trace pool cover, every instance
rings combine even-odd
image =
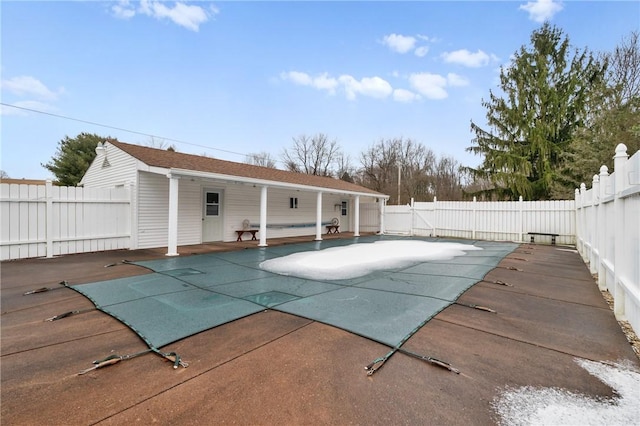
[[[479,281],[518,245],[513,243],[459,240],[454,242],[476,246],[483,250],[466,251],[465,255],[448,259],[406,263],[401,266],[376,270],[356,278],[323,280],[281,275],[262,269],[259,265],[264,261],[300,252],[321,250],[339,246],[401,240],[438,242],[451,241],[431,238],[373,236],[347,240],[332,240],[145,261],[134,263],[152,270],[151,274],[73,286],[75,290],[86,296],[102,311],[118,319],[137,333],[150,348],[158,348],[197,333],[267,309],[293,314],[337,327],[392,347],[398,347],[415,331],[442,310],[456,301],[463,292]]]

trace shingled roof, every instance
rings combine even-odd
[[[179,169],[207,173],[211,173],[283,183],[313,187],[318,187],[342,191],[366,194],[379,197],[387,197],[386,195],[365,187],[341,180],[329,177],[316,176],[302,173],[292,172],[271,168],[222,160],[213,158],[129,144],[109,139],[109,143],[149,166],[171,169]]]

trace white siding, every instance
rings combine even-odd
[[[137,164],[137,160],[132,157],[123,151],[111,145],[107,144],[105,147],[105,152],[98,154],[83,177],[82,181],[83,187],[114,187],[128,183],[132,185],[136,183]],[[110,166],[103,167],[106,158]]]
[[[273,238],[293,236],[315,235],[316,207],[316,193],[274,188],[269,188],[267,195],[267,238]],[[243,220],[248,219],[258,229],[260,218],[260,188],[247,185],[228,185],[225,194],[223,210],[225,215],[224,230],[224,241],[235,241],[237,237],[235,231],[241,229]],[[351,230],[353,221],[353,200],[349,200],[348,220],[341,216],[341,212],[337,205],[348,198],[333,194],[324,193],[322,200],[322,222],[330,222],[332,218],[337,217],[340,221],[340,230],[345,232]],[[298,199],[298,208],[294,209],[290,208],[290,201],[292,197]],[[322,233],[327,232],[323,226]]]
[[[139,202],[138,215],[138,248],[167,247],[168,238],[169,179],[164,176],[140,171],[138,197]],[[202,208],[201,196],[202,192],[200,183],[182,178],[179,182],[178,199],[178,245],[201,244]]]

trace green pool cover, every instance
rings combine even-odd
[[[466,251],[465,255],[448,259],[404,263],[400,266],[378,269],[354,278],[324,280],[281,275],[262,269],[260,265],[264,261],[298,253],[354,244],[368,244],[380,241],[414,241],[443,242],[448,240],[429,238],[372,236],[348,240],[332,240],[154,260],[135,263],[154,272],[145,275],[74,286],[75,290],[85,295],[102,311],[118,319],[137,333],[150,348],[159,348],[194,334],[266,309],[281,311],[329,324],[392,347],[399,346],[416,330],[443,309],[455,302],[462,293],[479,281],[518,245],[513,243],[455,240],[459,243],[473,245],[481,250]]]

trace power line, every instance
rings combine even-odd
[[[164,140],[177,143],[203,148],[246,157],[247,154],[212,147],[208,146],[165,137],[119,127],[115,126],[107,125],[95,122],[66,116],[43,111],[4,103],[0,101],[0,105],[13,108],[31,112],[50,116],[67,120],[79,122],[92,125],[130,133]]]

